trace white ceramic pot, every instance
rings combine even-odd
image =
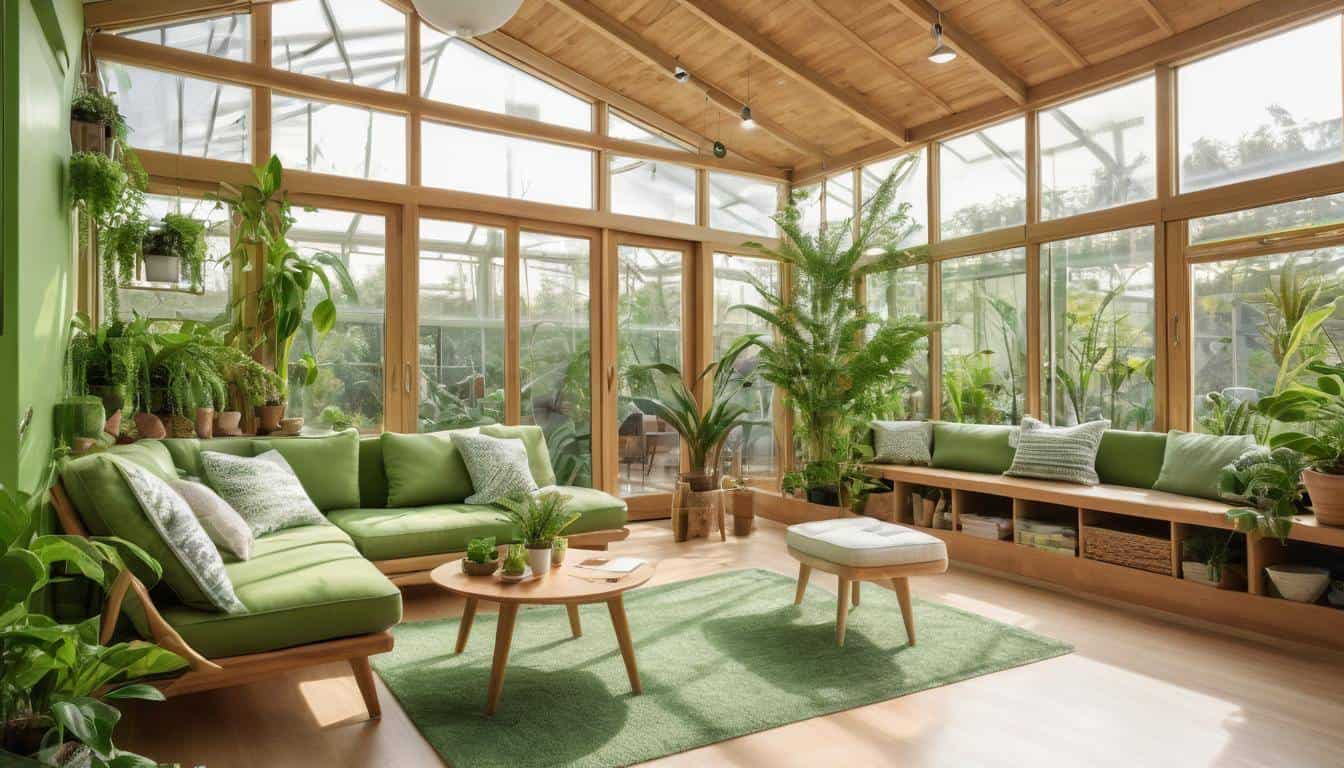
[[[166,283],[175,284],[181,282],[181,257],[153,254],[145,254],[143,258],[145,277],[148,282],[155,283]]]
[[[534,574],[542,576],[549,572],[551,565],[551,547],[548,545],[541,548],[533,548],[529,547],[527,550],[528,564]]]
[[[1282,564],[1266,567],[1266,573],[1271,582],[1283,598],[1293,601],[1307,603],[1316,603],[1325,592],[1330,582],[1330,575],[1328,569],[1307,565]]]

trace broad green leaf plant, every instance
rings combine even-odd
[[[1306,366],[1306,370],[1317,375],[1314,385],[1298,385],[1261,400],[1256,407],[1260,414],[1290,427],[1270,435],[1269,442],[1273,448],[1288,448],[1302,453],[1318,471],[1327,474],[1344,475],[1344,365],[1313,361]]]
[[[1272,450],[1257,450],[1246,455],[1221,471],[1219,489],[1224,498],[1239,501],[1242,506],[1229,510],[1226,515],[1239,531],[1274,537],[1284,542],[1294,523],[1293,517],[1300,512],[1303,495],[1301,473],[1310,466],[1303,454],[1289,448],[1280,447]]]

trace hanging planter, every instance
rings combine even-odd
[[[160,225],[146,233],[141,242],[144,277],[147,282],[175,285],[187,284],[192,291],[200,291],[202,287],[204,262],[206,254],[206,228],[203,222],[181,214],[170,213],[165,215]]]
[[[94,152],[112,158],[116,157],[120,138],[125,135],[126,129],[124,118],[120,113],[115,102],[108,96],[81,86],[71,101],[71,120],[70,127],[72,146],[75,152]]]

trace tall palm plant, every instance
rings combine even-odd
[[[851,221],[824,230],[815,236],[802,231],[800,211],[792,204],[774,217],[784,235],[778,249],[748,242],[750,248],[789,267],[789,291],[775,291],[748,276],[761,296],[761,304],[734,307],[758,316],[771,329],[773,338],[761,338],[759,377],[786,391],[795,411],[800,434],[804,436],[807,485],[834,486],[843,478],[842,467],[852,459],[850,434],[861,418],[850,405],[897,374],[914,353],[920,339],[928,334],[928,324],[908,318],[885,323],[858,300],[855,287],[865,274],[901,268],[922,260],[898,245],[908,228],[908,204],[895,205],[896,183],[912,158],[898,164],[860,209],[857,233],[851,238]]]

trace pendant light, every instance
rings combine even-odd
[[[743,130],[753,130],[756,126],[750,105],[751,98],[750,81],[750,71],[751,63],[750,54],[748,56],[746,72],[747,94],[746,101],[741,110],[741,118]]]
[[[957,56],[957,52],[943,42],[943,28],[941,22],[941,14],[940,11],[932,31],[933,36],[936,44],[934,49],[928,54],[928,60],[936,64],[944,64],[953,61]]]
[[[431,26],[448,35],[465,38],[475,37],[497,30],[516,14],[523,0],[412,0],[412,4],[420,17]]]

